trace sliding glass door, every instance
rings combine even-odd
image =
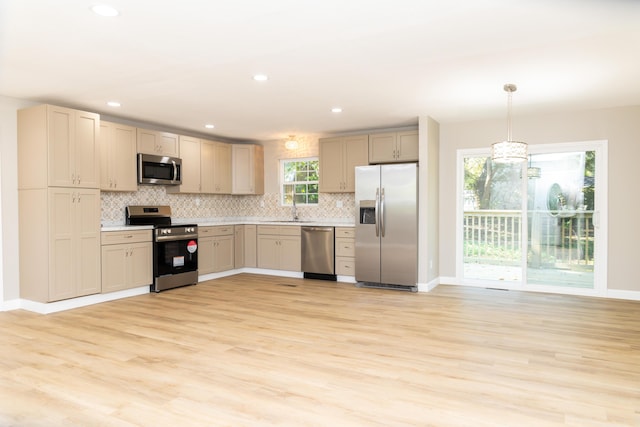
[[[602,290],[605,285],[606,252],[603,244],[606,240],[606,227],[602,226],[606,203],[606,142],[586,142],[577,144],[562,144],[531,146],[527,164],[496,164],[491,161],[488,152],[469,152],[459,157],[462,174],[462,206],[460,235],[462,244],[459,271],[466,283],[485,282],[490,286],[498,280],[504,288],[546,290],[579,293]]]
[[[464,156],[464,182],[463,243],[464,277],[468,279],[493,281],[522,282],[522,199],[521,166],[517,164],[499,164],[491,162],[490,158],[483,153],[476,156]]]

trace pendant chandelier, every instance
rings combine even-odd
[[[541,168],[532,166],[532,159],[530,154],[529,157],[529,164],[527,170],[527,177],[532,179],[536,179],[541,177]]]
[[[511,122],[512,98],[512,93],[518,89],[515,84],[505,84],[504,89],[508,94],[508,119],[507,140],[492,144],[492,161],[499,163],[515,163],[525,161],[527,160],[527,144],[524,142],[514,141],[512,137]]]

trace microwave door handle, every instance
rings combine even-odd
[[[172,159],[173,168],[173,172],[172,181],[178,180],[177,179],[177,165],[175,161],[173,160]]]

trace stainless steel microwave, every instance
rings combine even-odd
[[[181,185],[181,159],[173,157],[152,155],[148,154],[138,153],[138,184],[145,184],[170,185]]]

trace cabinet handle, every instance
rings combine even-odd
[[[80,184],[81,182],[81,177],[78,173],[77,178],[77,184]]]

